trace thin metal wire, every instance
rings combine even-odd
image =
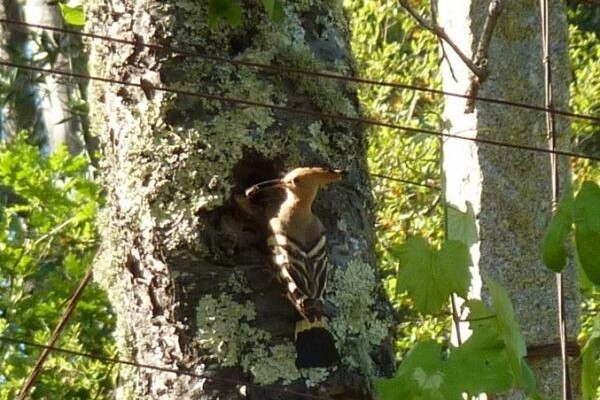
[[[212,61],[253,68],[274,72],[281,72],[299,74],[338,80],[355,83],[373,85],[424,92],[439,95],[477,100],[485,102],[539,111],[547,112],[545,107],[524,103],[482,96],[473,96],[420,86],[380,80],[348,76],[325,71],[315,71],[282,65],[271,65],[216,56],[166,45],[145,43],[140,40],[130,40],[64,28],[55,27],[46,25],[28,23],[21,21],[0,18],[0,23],[9,24],[69,34],[117,43],[146,48],[158,51],[168,52],[173,54],[199,58]],[[600,117],[560,110],[551,110],[553,114],[561,115],[572,118],[576,118],[600,123]]]
[[[483,144],[535,152],[560,155],[589,160],[600,161],[600,156],[593,156],[562,150],[552,150],[525,145],[508,143],[484,138],[455,135],[428,129],[411,127],[372,119],[348,116],[337,114],[270,104],[249,100],[185,90],[132,82],[67,71],[37,67],[29,65],[18,64],[0,59],[0,65],[45,73],[95,81],[139,88],[143,90],[153,90],[225,102],[233,104],[241,104],[298,114],[314,116],[323,119],[328,119],[390,128],[404,131],[410,133],[422,133],[433,136],[470,141]]]
[[[425,187],[430,189],[433,190],[441,190],[440,186],[425,183],[415,182],[417,181],[408,180],[396,177],[386,175],[377,173],[370,173],[369,175],[376,178],[382,179],[399,182],[415,186]]]
[[[119,364],[132,366],[138,368],[143,368],[180,375],[184,375],[221,383],[236,385],[255,387],[265,391],[282,394],[293,395],[306,398],[322,400],[330,400],[330,398],[292,390],[269,387],[229,378],[225,378],[205,375],[183,370],[130,361],[112,357],[66,349],[60,347],[50,346],[35,342],[23,339],[19,339],[5,336],[0,336],[0,341],[16,344],[25,345],[61,353],[93,359],[107,363]]]
[[[554,150],[557,146],[556,121],[552,112],[554,100],[553,99],[552,70],[550,50],[550,31],[549,4],[548,0],[540,0],[541,24],[541,31],[543,50],[544,80],[545,92],[546,121],[549,149]],[[556,273],[557,305],[557,312],[561,354],[562,394],[562,400],[572,400],[572,395],[567,350],[567,340],[564,298],[564,281],[562,273]],[[552,201],[552,213],[556,212],[560,194],[558,160],[555,153],[551,153],[550,156]]]

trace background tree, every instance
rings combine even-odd
[[[550,161],[548,154],[517,151],[448,138],[444,144],[444,164],[447,200],[464,211],[469,203],[477,219],[479,241],[471,245],[471,255],[477,269],[471,286],[472,296],[488,298],[482,287],[482,275],[495,278],[509,291],[529,349],[554,344],[554,351],[530,361],[541,391],[545,396],[561,394],[561,377],[555,277],[542,263],[539,247],[552,213],[552,198]],[[481,84],[480,95],[539,105],[544,97],[544,76],[539,3],[533,2],[505,3],[494,31],[489,52],[488,69],[491,75]],[[535,111],[519,110],[478,101],[472,114],[465,113],[465,102],[455,98],[447,98],[444,113],[451,125],[450,133],[545,148],[547,144],[545,114]],[[488,4],[480,2],[442,2],[440,6],[440,23],[467,54],[474,54],[488,11]],[[554,108],[567,109],[569,101],[566,10],[560,1],[550,1],[551,50]],[[565,275],[565,292],[567,324],[570,340],[574,340],[577,331],[579,299],[574,268],[570,268]],[[451,92],[465,93],[471,81],[471,71],[450,51],[449,60],[455,75],[444,65],[444,89]],[[570,190],[570,175],[567,158],[559,157],[559,170],[561,190]],[[569,120],[557,117],[560,150],[568,146]],[[465,227],[450,225],[449,237],[459,237]]]

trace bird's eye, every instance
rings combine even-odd
[[[293,184],[295,185],[299,183],[299,178],[293,178],[292,181]]]

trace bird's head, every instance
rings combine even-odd
[[[306,198],[312,200],[319,188],[328,184],[341,180],[343,176],[343,171],[336,169],[332,169],[321,167],[302,167],[293,169],[282,178],[262,182],[255,185],[246,190],[246,196],[252,196],[260,190],[270,187],[279,187],[287,189],[287,191],[303,199]]]

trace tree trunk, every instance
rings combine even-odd
[[[81,130],[78,118],[71,114],[69,107],[73,97],[71,87],[64,79],[48,74],[42,75],[43,82],[38,82],[39,99],[37,107],[46,126],[47,141],[50,151],[55,151],[60,145],[65,145],[71,154],[79,154],[83,148],[83,144],[78,134]],[[24,5],[24,21],[30,24],[54,26],[62,26],[62,20],[57,5],[51,4],[44,0],[27,0]],[[45,63],[38,62],[39,67],[50,69],[71,70],[69,61],[62,52],[56,49],[57,55],[48,57]],[[39,60],[41,55],[47,56],[46,51],[42,46],[42,34],[37,39],[30,41],[29,47],[35,58]],[[55,42],[62,37],[44,31],[43,35],[48,35],[48,41],[59,47],[62,44]],[[67,36],[67,40],[72,39]]]
[[[346,398],[367,398],[373,377],[390,374],[394,367],[388,336],[391,312],[381,293],[374,269],[372,203],[365,159],[365,135],[360,126],[298,114],[132,87],[94,83],[91,97],[92,127],[101,139],[107,198],[102,259],[95,267],[95,277],[109,290],[118,318],[118,344],[124,357],[146,364],[189,371],[204,377],[174,374],[143,368],[123,368],[118,398],[281,399],[302,398],[280,389],[320,394],[337,394]],[[162,42],[204,54],[292,66],[345,71],[351,70],[345,15],[340,2],[316,1],[305,5],[285,0],[283,22],[273,23],[258,2],[244,2],[242,26],[234,29],[222,20],[209,27],[206,6],[191,2],[101,1],[89,7],[89,25],[96,33],[148,43]],[[295,314],[272,272],[261,221],[241,199],[244,189],[261,180],[278,177],[291,168],[311,164],[326,164],[347,170],[347,178],[320,193],[314,209],[327,228],[331,270],[327,295],[336,315],[330,322],[343,362],[335,369],[296,369],[293,335]],[[305,109],[356,115],[358,106],[353,89],[339,82],[263,71],[193,57],[105,42],[93,41],[93,74],[105,77]]]
[[[27,71],[19,70],[15,72],[12,67],[2,67],[2,74],[7,77],[9,83],[3,90],[7,92],[3,97],[5,109],[1,116],[2,132],[2,137],[9,140],[22,130],[28,130],[31,142],[41,145],[45,143],[45,127],[37,105],[38,92],[34,80],[35,75]],[[27,32],[21,27],[9,24],[0,24],[1,50],[1,57],[5,60],[21,64],[26,64],[30,61],[31,57],[27,50],[29,40]],[[22,4],[14,0],[3,0],[1,16],[6,19],[20,21],[24,20]]]
[[[479,233],[479,241],[470,247],[475,268],[471,296],[488,300],[490,296],[481,287],[481,273],[495,278],[509,291],[528,346],[532,348],[542,345],[559,343],[555,275],[545,268],[541,260],[540,245],[552,213],[551,196],[551,174],[548,154],[510,149],[449,138],[443,145],[447,201],[465,210],[467,201],[474,207]],[[544,76],[539,1],[506,1],[493,35],[488,66],[490,73],[478,95],[538,105],[544,105]],[[465,100],[447,97],[444,116],[451,122],[450,133],[538,147],[547,148],[544,112],[535,111],[476,101],[474,113],[465,114]],[[475,51],[489,2],[439,0],[440,23],[452,39],[469,55]],[[553,80],[554,106],[559,109],[568,109],[568,87],[567,28],[565,7],[559,0],[551,0],[550,36]],[[561,393],[560,349],[556,346],[554,351],[539,358],[528,360],[536,376],[539,388],[545,397]],[[571,267],[565,274],[566,284],[565,290],[568,334],[570,341],[576,338],[579,300],[574,271]],[[468,86],[470,73],[454,53],[446,45],[456,80],[452,76],[448,67],[444,64],[444,89],[452,92],[465,93]],[[557,118],[559,148],[565,149],[569,142],[569,124],[566,118]],[[570,186],[568,158],[559,157],[560,181],[563,189]],[[524,398],[522,393],[514,393],[506,398]],[[460,233],[449,230],[450,237]],[[576,378],[570,381],[576,386]]]

